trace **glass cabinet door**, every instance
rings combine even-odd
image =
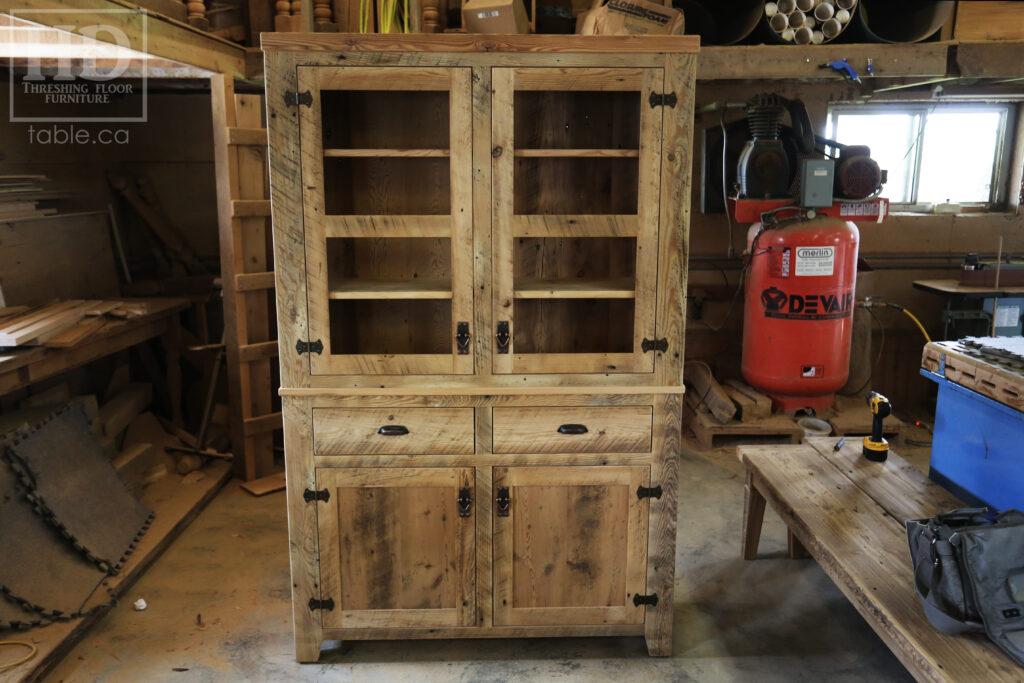
[[[499,373],[570,373],[653,372],[655,354],[642,351],[643,339],[654,339],[662,119],[664,107],[649,103],[651,93],[663,91],[663,69],[653,68],[498,68],[493,70],[492,141],[494,372]]]
[[[470,68],[344,67],[299,67],[300,119],[307,288],[310,340],[323,342],[322,353],[310,353],[312,374],[472,374],[472,124],[471,72]]]

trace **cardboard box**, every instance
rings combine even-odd
[[[684,31],[684,17],[682,11],[646,0],[609,0],[604,5],[601,0],[596,0],[591,10],[580,15],[577,19],[576,34],[595,35],[681,35]]]
[[[462,8],[463,28],[468,33],[497,34],[530,34],[530,23],[527,16],[523,0],[468,0]]]

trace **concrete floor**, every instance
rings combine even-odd
[[[769,508],[758,561],[746,562],[738,558],[742,497],[740,469],[732,449],[720,449],[704,457],[688,450],[682,455],[674,657],[648,658],[642,638],[355,642],[324,652],[318,665],[298,665],[293,659],[284,492],[254,499],[233,481],[133,587],[127,598],[95,626],[46,681],[263,681],[320,680],[510,681],[519,680],[653,681],[722,680],[795,681],[913,680],[813,560],[785,559],[785,527]],[[150,607],[134,612],[132,602],[142,596]]]

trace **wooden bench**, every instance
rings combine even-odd
[[[947,636],[936,631],[927,620],[914,590],[904,519],[932,516],[965,505],[892,452],[885,463],[871,463],[860,456],[861,441],[850,439],[839,452],[832,452],[837,438],[810,438],[804,445],[740,446],[737,454],[746,468],[746,489],[743,528],[742,557],[749,560],[756,557],[766,500],[790,529],[790,556],[800,556],[806,549],[915,678],[920,681],[967,681],[1022,680],[1024,671],[983,635]]]

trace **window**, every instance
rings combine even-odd
[[[841,106],[831,107],[827,136],[841,143],[870,146],[873,158],[888,172],[888,181],[882,192],[898,208],[928,211],[935,205],[946,203],[992,207],[1004,201],[1006,178],[1005,144],[1010,113],[1010,104],[894,104],[890,105]]]

